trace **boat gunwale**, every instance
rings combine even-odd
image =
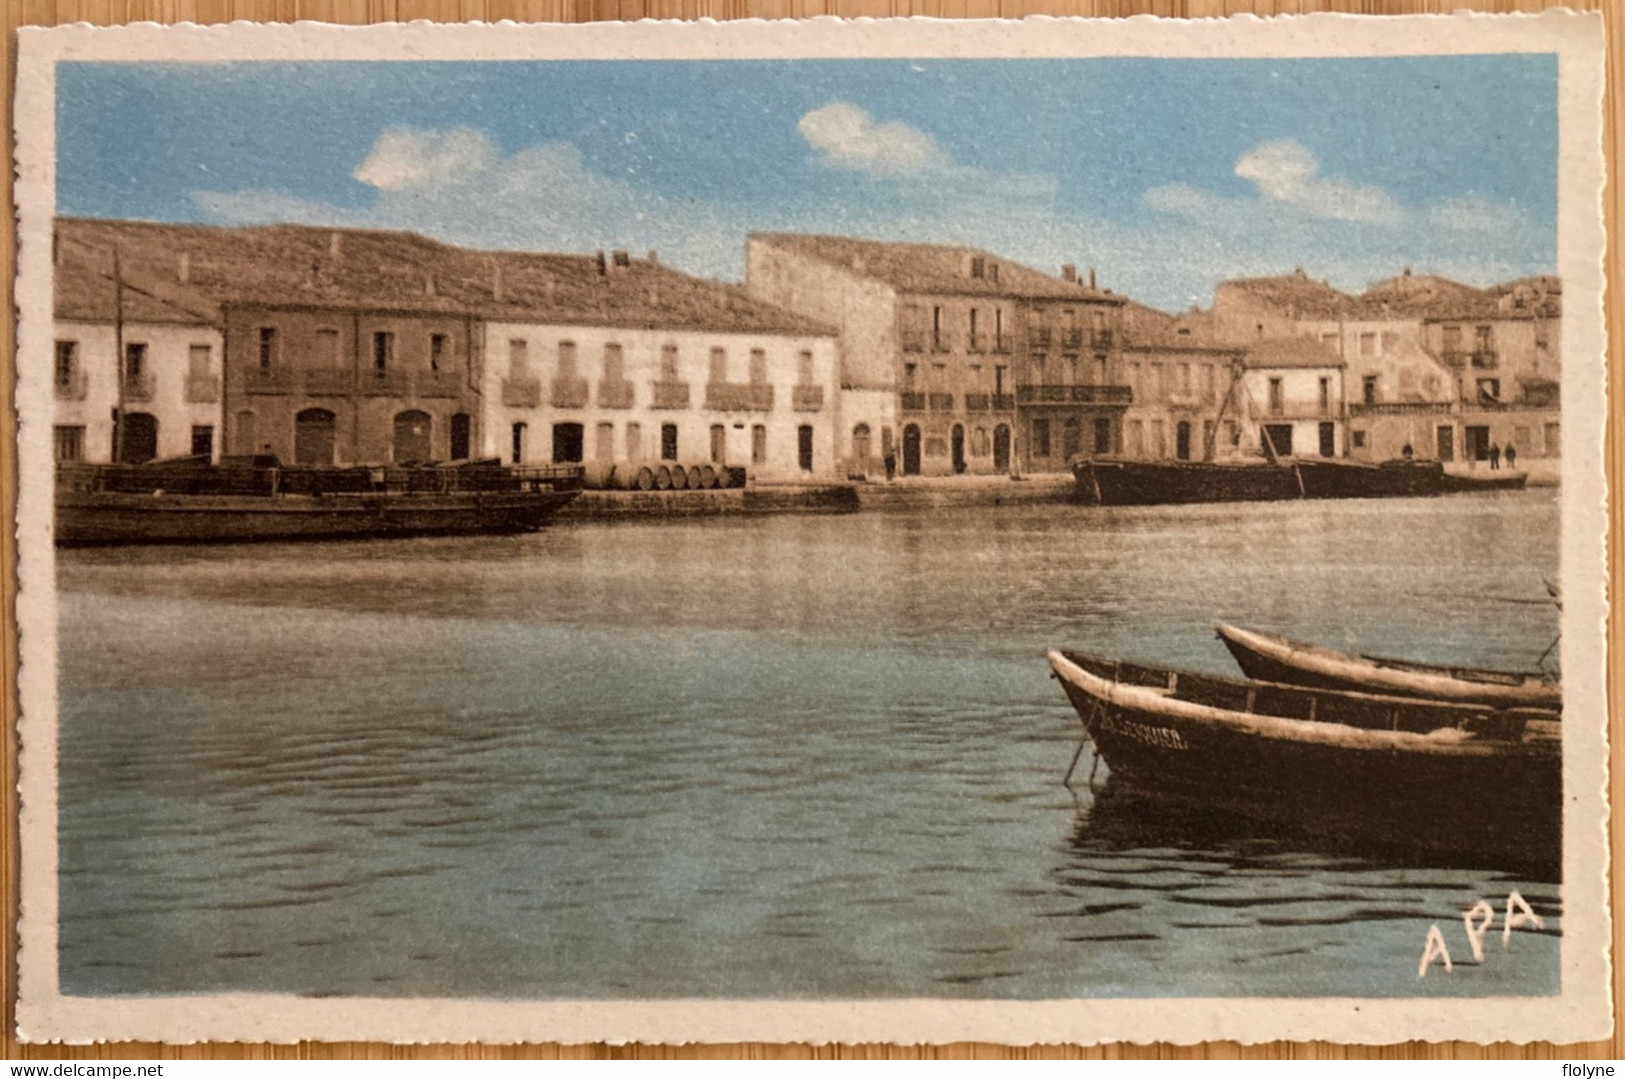
[[[1213,627],[1219,636],[1285,666],[1304,669],[1314,674],[1357,680],[1366,672],[1379,676],[1389,673],[1446,681],[1445,690],[1453,688],[1449,683],[1463,683],[1467,686],[1516,690],[1560,689],[1560,684],[1538,671],[1512,671],[1422,663],[1363,654],[1354,654],[1276,634],[1218,622]],[[1398,685],[1402,679],[1381,678]],[[1542,707],[1532,702],[1527,707]]]

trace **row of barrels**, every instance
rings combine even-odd
[[[688,465],[673,463],[643,464],[617,464],[589,463],[584,466],[583,478],[585,486],[592,489],[655,491],[680,490],[700,490],[744,487],[748,471],[744,467],[719,465],[709,463]]]

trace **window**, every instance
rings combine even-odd
[[[1140,384],[1141,376],[1141,365],[1137,362],[1129,362],[1127,369],[1127,376],[1132,398],[1137,402],[1142,398],[1142,389]]]
[[[630,462],[638,462],[643,460],[643,450],[641,434],[641,424],[636,422],[626,424],[625,438],[626,459]]]
[[[336,369],[341,365],[340,352],[340,335],[336,329],[327,328],[316,330],[315,358],[318,366],[328,369]]]
[[[431,371],[436,372],[440,371],[448,357],[449,339],[446,334],[436,333],[430,335],[429,363]]]
[[[584,428],[582,424],[573,422],[561,422],[553,425],[552,432],[553,449],[552,456],[553,462],[559,464],[581,463],[584,459]]]
[[[1191,390],[1191,375],[1190,364],[1182,362],[1178,364],[1177,372],[1178,382],[1178,389],[1181,394],[1189,394]]]
[[[523,339],[510,339],[508,343],[509,374],[511,379],[516,380],[528,379],[529,375],[528,342]]]
[[[970,338],[968,347],[970,351],[982,351],[979,335],[979,310],[973,307],[969,309],[969,334]]]
[[[1032,421],[1032,435],[1033,455],[1040,457],[1049,457],[1051,452],[1050,433],[1050,424],[1048,419],[1037,418]]]
[[[373,335],[373,369],[375,373],[382,374],[387,373],[393,365],[394,333],[387,331],[376,331]]]
[[[1330,411],[1330,379],[1327,377],[1320,377],[1318,385],[1318,400],[1320,411],[1323,413]]]
[[[994,308],[994,342],[996,350],[1002,351],[1004,347],[1004,337],[1003,310],[999,308]]]
[[[124,379],[128,382],[139,382],[147,371],[147,344],[138,342],[130,342],[125,345]]]
[[[661,425],[661,460],[676,461],[678,454],[678,426],[674,423],[666,423]]]
[[[814,428],[809,425],[803,425],[798,427],[798,463],[801,470],[805,472],[812,472],[814,465]]]
[[[917,365],[912,363],[906,363],[903,369],[903,384],[905,389],[911,389],[916,385],[917,375]]]
[[[935,305],[932,309],[932,326],[933,348],[940,350],[946,347],[942,326],[943,308]]]
[[[1356,449],[1362,449],[1366,447],[1367,433],[1363,430],[1356,429],[1351,432],[1352,446]]]
[[[1376,355],[1378,339],[1377,334],[1373,332],[1364,332],[1359,334],[1358,339],[1359,355],[1363,357],[1371,357]]]
[[[623,381],[624,373],[624,359],[622,347],[619,343],[606,343],[604,347],[602,373],[603,380],[617,383]]]
[[[576,345],[573,341],[561,340],[557,346],[557,376],[562,379],[574,379],[577,375],[577,354]]]
[[[798,383],[804,386],[812,385],[814,381],[813,353],[809,350],[803,350],[798,353],[797,361],[798,365]]]
[[[55,344],[55,360],[54,377],[55,385],[60,388],[69,388],[74,382],[78,372],[78,342],[71,340],[58,340]],[[64,459],[59,456],[58,460]],[[68,458],[75,460],[79,458]]]
[[[709,381],[713,383],[725,383],[727,379],[727,360],[726,351],[720,347],[712,347],[709,354]]]
[[[671,382],[677,381],[678,377],[679,356],[677,346],[672,344],[662,345],[660,376],[661,380]]]
[[[614,423],[605,422],[596,424],[595,432],[594,459],[599,462],[608,463],[614,461]]]
[[[1374,375],[1365,375],[1362,380],[1362,399],[1364,404],[1373,405],[1377,403],[1378,376]]]
[[[1477,390],[1480,401],[1499,401],[1501,391],[1500,380],[1486,378],[1477,380]]]
[[[1110,454],[1112,447],[1112,431],[1111,420],[1106,417],[1096,417],[1094,421],[1094,429],[1093,452],[1097,454]]]
[[[1382,331],[1380,337],[1380,345],[1382,354],[1391,354],[1398,350],[1398,334],[1393,331]]]
[[[449,457],[453,460],[464,460],[470,458],[471,440],[471,417],[466,413],[455,413],[450,417],[449,428]]]
[[[985,275],[985,257],[976,256],[971,258],[970,269],[970,276],[973,278],[983,278]],[[974,312],[973,314],[973,326],[974,324]]]
[[[276,363],[278,342],[276,329],[272,327],[259,327],[258,332],[258,366],[261,371],[269,371]]]
[[[1268,384],[1268,411],[1273,414],[1281,414],[1284,410],[1284,394],[1283,379],[1279,377],[1270,377]]]
[[[211,374],[212,360],[212,347],[207,344],[193,344],[189,346],[188,360],[189,364],[188,372],[191,377],[198,379],[208,378]]]
[[[1151,421],[1150,430],[1150,456],[1158,460],[1168,456],[1165,421],[1157,419]]]
[[[85,428],[81,426],[55,426],[53,430],[55,460],[60,463],[81,461],[83,457]]]
[[[523,422],[517,422],[512,425],[511,432],[511,463],[520,464],[525,458],[526,448],[527,424]]]
[[[1004,365],[996,365],[994,369],[995,379],[995,394],[1001,396],[1006,395],[1006,379],[1008,367]]]
[[[195,457],[212,457],[214,448],[214,427],[210,425],[194,425],[191,429],[191,455]]]
[[[1475,346],[1478,351],[1490,351],[1494,349],[1493,326],[1487,325],[1480,325],[1475,327]]]
[[[757,424],[752,426],[751,433],[751,461],[753,465],[760,465],[765,464],[767,457],[767,428],[763,425]]]
[[[1202,364],[1202,394],[1205,400],[1210,402],[1214,400],[1216,395],[1216,387],[1215,368],[1212,363]]]
[[[752,385],[761,385],[767,381],[767,363],[765,350],[758,348],[749,350],[749,380]]]
[[[1129,420],[1126,426],[1126,454],[1131,457],[1138,457],[1144,454],[1144,423],[1141,419]]]
[[[726,426],[719,424],[710,426],[710,461],[715,464],[724,464],[726,455]]]
[[[1453,325],[1442,328],[1442,351],[1446,353],[1456,353],[1461,351],[1462,327],[1458,325]]]
[[[1322,344],[1334,352],[1338,350],[1339,335],[1335,333],[1322,333],[1320,339]]]

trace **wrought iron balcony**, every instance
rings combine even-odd
[[[987,411],[991,404],[991,395],[984,393],[965,393],[963,402],[965,411],[969,412],[978,411]]]
[[[348,396],[354,392],[355,386],[353,372],[347,368],[318,368],[305,371],[302,378],[302,386],[304,394],[312,396]]]
[[[195,375],[189,374],[186,379],[184,389],[184,398],[189,403],[217,403],[220,399],[219,379],[211,374]]]
[[[901,410],[907,412],[924,412],[926,407],[926,396],[923,392],[909,391],[904,391],[899,394]]]
[[[1125,385],[1096,385],[1038,384],[1017,387],[1017,398],[1021,404],[1082,404],[1127,405],[1132,403],[1132,389]]]
[[[773,408],[774,388],[771,384],[711,382],[706,385],[706,407],[713,410],[726,411],[769,411]]]
[[[684,381],[660,380],[652,383],[652,392],[651,407],[655,409],[687,409],[690,404],[690,385]]]
[[[1014,409],[1015,405],[1015,397],[1011,394],[994,394],[991,400],[993,411],[1010,411]]]
[[[522,379],[506,378],[502,380],[501,391],[502,402],[505,407],[526,408],[537,408],[541,403],[540,383],[539,379]]]
[[[257,395],[290,394],[294,387],[293,371],[283,368],[251,368],[244,372],[244,393]]]
[[[618,409],[628,409],[633,407],[635,396],[633,385],[629,380],[623,379],[616,380],[608,379],[601,379],[598,384],[598,405],[603,408]]]
[[[1351,418],[1367,416],[1449,414],[1452,410],[1452,405],[1447,402],[1381,402],[1349,404],[1348,411]]]
[[[86,395],[86,379],[82,369],[75,367],[70,371],[57,373],[54,384],[54,390],[55,398],[59,400],[83,400]]]
[[[463,387],[459,373],[451,370],[424,370],[413,374],[412,383],[415,395],[421,398],[455,398],[461,395]]]
[[[1470,354],[1469,361],[1472,368],[1482,370],[1495,370],[1498,366],[1498,353],[1493,350],[1480,350]]]
[[[556,376],[551,380],[550,399],[552,407],[563,409],[580,409],[586,407],[589,393],[588,381],[583,377]]]
[[[948,393],[940,393],[935,392],[927,394],[929,410],[933,412],[951,412],[954,408],[955,395]]]
[[[1029,331],[1029,344],[1032,349],[1046,349],[1052,345],[1052,335],[1050,329],[1046,327],[1035,327]]]
[[[824,387],[820,385],[794,385],[792,389],[792,408],[796,411],[818,411],[822,409],[824,402]]]
[[[1113,331],[1107,329],[1093,332],[1091,336],[1091,347],[1096,349],[1105,350],[1112,348],[1114,340]]]
[[[1067,349],[1076,349],[1081,348],[1085,333],[1080,329],[1065,329],[1061,335],[1061,347]]]
[[[362,373],[358,381],[359,392],[364,395],[375,396],[406,397],[411,382],[405,371],[371,369]]]

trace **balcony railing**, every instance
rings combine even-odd
[[[552,379],[550,389],[550,400],[552,407],[563,409],[580,409],[586,407],[589,393],[588,381],[583,377],[556,376]]]
[[[537,408],[541,403],[540,383],[539,379],[524,379],[506,378],[502,380],[501,393],[503,406],[518,408]]]
[[[150,402],[154,396],[155,382],[152,370],[144,370],[133,374],[126,374],[123,381],[122,394],[124,400],[128,402]]]
[[[1014,409],[1015,405],[1015,397],[1011,394],[994,394],[992,397],[992,407],[994,411],[1010,411]]]
[[[598,403],[601,408],[626,409],[633,407],[635,395],[633,384],[625,379],[614,380],[608,379],[601,379],[598,384]]]
[[[794,411],[808,412],[821,410],[824,403],[824,387],[820,385],[794,385],[792,389],[792,407]]]
[[[1127,405],[1132,403],[1132,391],[1129,386],[1111,385],[1087,385],[1039,384],[1017,387],[1017,397],[1021,404],[1090,404]]]
[[[1448,402],[1378,402],[1349,404],[1348,411],[1351,418],[1370,416],[1449,414],[1453,408]]]
[[[944,332],[937,332],[932,334],[931,343],[931,350],[934,352],[951,352],[953,347],[951,334]]]
[[[923,392],[909,391],[904,391],[899,394],[901,410],[907,412],[923,412],[926,408],[926,396]]]
[[[220,390],[219,379],[211,374],[192,375],[188,374],[184,387],[184,399],[190,403],[217,403],[220,399]]]
[[[1443,350],[1440,355],[1446,365],[1459,370],[1470,366],[1475,369],[1486,370],[1496,369],[1498,365],[1498,351],[1492,349],[1475,351]]]
[[[774,388],[771,384],[711,382],[706,385],[706,407],[713,410],[730,411],[769,411],[773,408]]]
[[[1029,333],[1029,344],[1032,349],[1048,349],[1052,343],[1052,334],[1048,328],[1040,327],[1032,329]]]
[[[318,368],[305,371],[302,378],[302,386],[304,394],[312,396],[348,396],[354,392],[355,386],[353,372],[347,368]]]
[[[951,412],[954,408],[955,395],[950,393],[929,393],[927,397],[928,409],[933,412]]]
[[[361,374],[358,381],[359,392],[364,395],[377,396],[405,397],[411,383],[405,371],[369,369]]]
[[[86,380],[83,370],[76,367],[69,372],[57,374],[54,385],[55,398],[59,400],[83,400],[86,395]]]
[[[904,351],[915,352],[924,351],[926,346],[926,335],[916,332],[905,332],[900,335],[901,346]]]
[[[967,336],[967,351],[973,353],[984,353],[988,351],[988,335],[980,333],[974,333]]]
[[[1471,353],[1469,357],[1470,366],[1475,369],[1484,370],[1492,370],[1498,367],[1498,353],[1493,350],[1484,350]]]
[[[249,368],[244,375],[244,391],[249,394],[266,395],[291,393],[294,386],[293,371],[283,368]]]
[[[1080,329],[1067,329],[1061,333],[1061,347],[1067,349],[1076,349],[1081,348],[1085,333]]]
[[[462,394],[462,380],[456,372],[444,370],[427,370],[414,373],[412,380],[413,389],[416,396],[422,398],[455,398]]]
[[[965,393],[963,402],[965,411],[970,412],[988,411],[991,404],[991,395],[984,393]]]
[[[652,394],[651,407],[655,409],[687,409],[690,403],[690,387],[687,382],[679,381],[662,380],[652,383]]]
[[[1095,349],[1099,349],[1103,350],[1112,348],[1114,340],[1114,335],[1112,330],[1099,330],[1093,332],[1091,336],[1091,347]]]

